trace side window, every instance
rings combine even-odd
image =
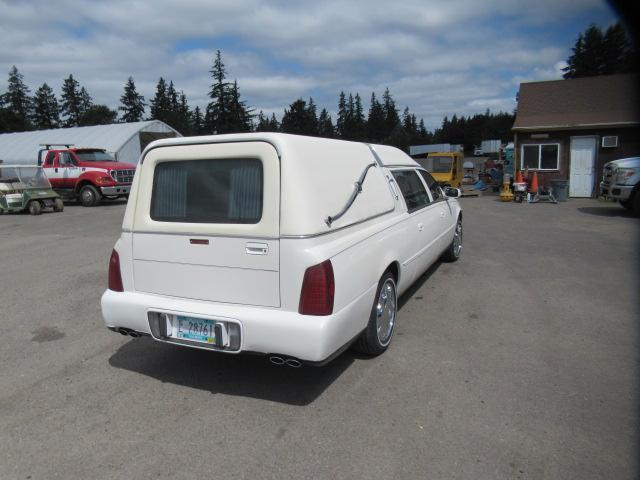
[[[44,166],[46,166],[50,167],[53,165],[55,156],[55,152],[48,152],[48,153],[45,160]]]
[[[73,164],[71,160],[70,154],[67,152],[62,152],[60,153],[59,154],[59,162],[60,166],[68,166]]]
[[[428,187],[432,195],[433,201],[440,199],[442,195],[441,190],[439,186],[435,180],[431,175],[431,174],[423,170],[419,170],[420,173]]]
[[[422,183],[414,170],[400,170],[392,172],[395,180],[399,187],[407,205],[408,210],[410,213],[423,207],[429,204],[429,197]]]

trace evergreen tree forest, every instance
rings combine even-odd
[[[95,104],[89,92],[72,73],[64,79],[59,97],[46,82],[36,88],[33,94],[16,66],[10,67],[6,89],[0,96],[0,133],[159,119],[186,136],[246,132],[280,132],[388,144],[407,150],[410,145],[437,143],[461,144],[470,150],[484,139],[510,140],[514,117],[513,113],[488,111],[464,117],[454,114],[443,119],[440,127],[432,131],[406,107],[400,111],[388,87],[384,92],[367,92],[367,106],[359,92],[339,92],[335,119],[325,107],[320,108],[312,98],[297,98],[285,108],[279,120],[275,113],[255,112],[242,97],[238,81],[229,77],[219,49],[209,71],[210,83],[207,106],[190,108],[186,94],[169,79],[159,78],[153,94],[148,101],[137,89],[133,76],[125,81],[117,110],[111,110],[107,105]],[[604,31],[595,25],[589,26],[578,38],[564,70],[564,78],[624,73],[637,71],[638,55],[621,23],[616,23]]]
[[[567,65],[563,70],[565,79],[602,75],[637,72],[639,59],[638,53],[621,23],[618,22],[608,27],[605,32],[595,24],[591,24],[584,32],[580,33],[572,50],[572,54],[567,60]]]

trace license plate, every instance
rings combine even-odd
[[[210,344],[216,344],[215,331],[215,326],[216,322],[212,320],[182,316],[176,316],[177,323],[176,336],[177,338]]]

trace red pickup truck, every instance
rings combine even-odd
[[[115,157],[101,148],[72,148],[69,144],[60,149],[52,149],[50,144],[39,151],[38,164],[42,166],[54,190],[66,199],[77,199],[85,206],[97,206],[103,198],[113,199],[121,197],[127,198],[135,172],[136,166],[132,164],[117,161]]]

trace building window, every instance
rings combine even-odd
[[[522,145],[522,169],[528,168],[534,170],[559,170],[559,152],[560,148],[559,144],[528,144]]]

